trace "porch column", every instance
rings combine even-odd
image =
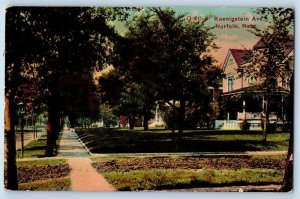
[[[244,121],[246,118],[246,110],[245,112],[246,103],[244,99],[243,100],[243,109]]]
[[[261,113],[263,122],[264,124],[265,119],[265,113],[264,115],[265,105],[265,100],[263,95],[262,100],[262,112]],[[264,125],[263,123],[262,125],[262,129],[264,129]]]
[[[230,114],[231,113],[227,112],[227,120],[231,119],[230,118]]]

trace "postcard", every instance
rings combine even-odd
[[[293,8],[271,7],[76,7],[13,7],[6,8],[5,41],[5,139],[4,182],[6,190],[107,192],[126,191],[201,192],[290,192],[293,188],[294,38],[294,12]]]

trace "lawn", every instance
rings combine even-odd
[[[42,160],[18,161],[17,162],[18,176],[19,186],[19,190],[50,190],[48,191],[70,190],[71,182],[69,177],[70,169],[68,164],[67,164],[65,159],[44,159]],[[5,168],[5,172],[4,174],[5,180],[7,175],[6,170],[6,165]],[[5,182],[6,185],[6,179]]]
[[[46,140],[45,136],[47,135],[43,135],[38,139],[30,141],[25,147],[24,145],[24,158],[41,157],[44,155],[46,146]],[[20,148],[18,151],[17,149],[17,158],[21,158],[22,157],[21,150]]]
[[[44,157],[46,146],[46,133],[45,133],[38,138],[39,139],[32,140],[26,145],[24,147],[24,158],[29,158]],[[21,151],[21,149],[17,150],[17,158],[22,158]],[[60,140],[60,139],[58,139],[57,142],[58,145]]]
[[[115,156],[96,158],[92,158],[93,162],[92,165],[118,190],[151,190],[174,189],[205,187],[238,186],[247,185],[258,185],[281,184],[283,177],[285,160],[283,156],[264,156],[260,157],[243,155],[235,156],[211,156],[181,156],[151,157]]]
[[[155,129],[148,131],[137,130],[131,131],[123,129],[76,129],[76,132],[80,138],[93,153],[149,153],[172,152],[217,152],[250,151],[288,150],[289,133],[273,133],[268,135],[267,143],[262,142],[263,136],[261,132],[217,131],[189,130],[181,135],[176,133],[172,134],[169,130]]]

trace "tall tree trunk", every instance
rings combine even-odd
[[[70,127],[73,128],[75,127],[76,119],[75,117],[72,113],[68,115],[68,116],[70,123]]]
[[[143,122],[144,131],[148,131],[149,129],[148,120],[149,122],[150,116],[150,112],[145,108],[144,107]]]
[[[267,141],[267,136],[269,128],[269,115],[268,104],[268,100],[267,98],[264,102],[264,111],[263,126],[263,142],[266,143]]]
[[[294,117],[293,113],[294,109],[294,72],[292,75],[290,84],[291,86],[290,91],[291,89],[290,96],[290,104],[288,113],[291,113],[291,123],[290,136],[288,152],[285,168],[285,172],[284,177],[280,191],[287,192],[287,191],[291,191],[293,187],[293,163],[294,137]]]
[[[173,101],[173,104],[172,109],[173,113],[172,114],[172,134],[176,133],[175,132],[175,124],[176,112],[176,108],[175,110],[176,106],[175,107],[176,103],[174,99]]]
[[[14,125],[14,108],[13,103],[9,96],[5,96],[5,129],[6,141],[7,141],[6,145],[6,149],[7,169],[7,189],[16,190],[18,190],[18,179],[17,175],[16,158],[16,139]]]
[[[132,130],[134,129],[134,116],[130,115],[129,118],[129,129]]]
[[[21,156],[23,159],[24,155],[24,115],[25,114],[21,113]]]
[[[293,187],[293,130],[291,130],[290,135],[289,145],[288,154],[285,166],[285,172],[283,181],[281,186],[280,191],[285,192],[291,191]]]
[[[181,99],[180,102],[179,112],[178,117],[178,133],[181,134],[183,133],[184,124],[185,112],[185,100]]]
[[[56,142],[60,129],[60,119],[59,110],[56,109],[59,108],[55,106],[55,99],[52,98],[54,97],[50,97],[48,105],[48,113],[47,132],[47,141],[46,145],[45,156],[48,157],[54,156],[54,150],[56,146]]]

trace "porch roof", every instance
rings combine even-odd
[[[242,88],[227,92],[224,93],[220,96],[231,96],[237,94],[242,94],[247,92],[252,93],[262,93],[269,92],[264,88],[260,88],[260,86],[256,85],[257,86],[246,87]],[[278,87],[274,92],[277,93],[288,94],[291,92],[281,87]]]

